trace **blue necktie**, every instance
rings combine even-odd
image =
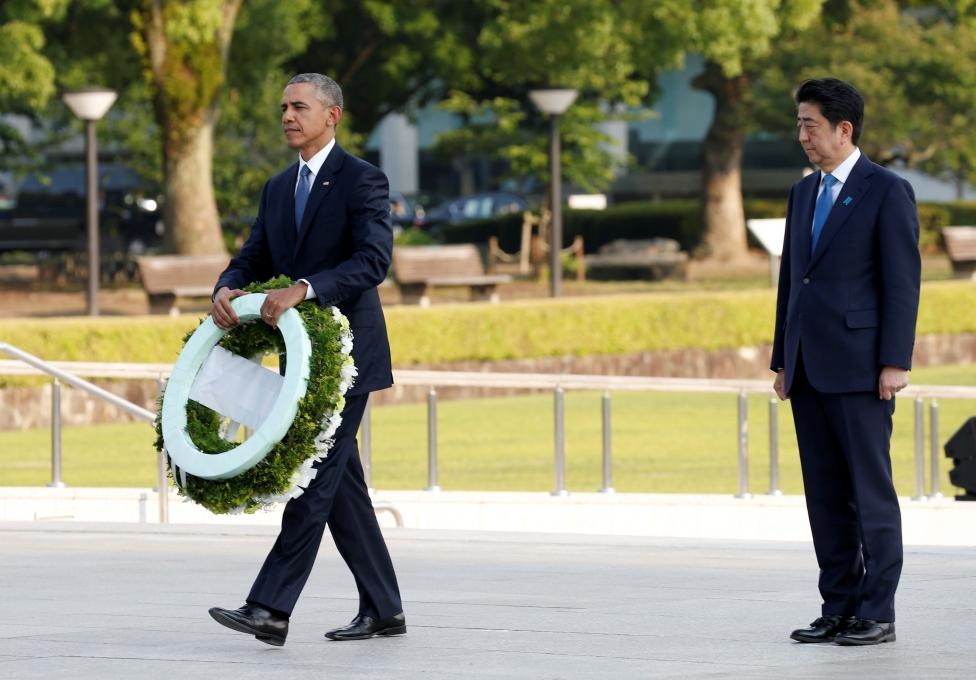
[[[302,219],[310,191],[310,179],[311,172],[308,166],[304,165],[301,170],[298,184],[295,195],[295,213],[296,229],[301,230]]]
[[[811,256],[815,250],[824,225],[831,210],[833,203],[833,195],[832,188],[838,180],[830,174],[826,174],[823,179],[823,189],[816,202],[811,237]]]

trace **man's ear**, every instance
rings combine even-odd
[[[842,132],[847,138],[853,142],[853,124],[849,121],[844,120],[839,123],[839,125],[841,128]]]
[[[342,117],[343,113],[343,109],[338,106],[331,106],[329,114],[331,122],[333,127],[337,127]]]

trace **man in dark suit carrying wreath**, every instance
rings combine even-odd
[[[387,179],[379,169],[345,152],[336,142],[335,133],[343,113],[342,91],[336,82],[322,74],[301,74],[289,80],[281,100],[282,126],[288,146],[300,154],[297,162],[268,181],[262,190],[259,211],[246,243],[217,280],[211,317],[220,328],[231,329],[240,323],[230,303],[249,284],[283,274],[298,282],[287,288],[268,291],[261,318],[274,328],[282,314],[302,301],[314,299],[322,307],[336,306],[348,318],[354,338],[352,354],[359,375],[348,393],[333,447],[325,459],[315,464],[318,473],[304,492],[286,504],[280,532],[242,607],[233,611],[214,607],[209,613],[219,623],[273,645],[284,645],[289,618],[311,571],[326,525],[359,590],[359,609],[351,624],[325,633],[333,641],[404,634],[406,629],[396,575],[368,493],[355,437],[370,393],[392,386],[391,360],[385,321],[376,287],[384,280],[391,260],[392,238]]]

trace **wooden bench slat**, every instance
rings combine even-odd
[[[175,303],[177,297],[210,297],[217,279],[229,263],[229,257],[225,255],[161,255],[137,257],[137,265],[141,279],[149,300],[151,313],[179,313]]]
[[[976,279],[976,226],[944,226],[942,232],[948,258],[957,277]]]
[[[498,300],[494,290],[497,285],[512,281],[509,275],[487,275],[478,250],[472,243],[459,245],[396,247],[393,253],[393,275],[401,291],[401,299],[408,303],[415,302],[422,305],[429,304],[429,289],[436,286],[469,286],[473,299],[485,299]]]
[[[512,282],[512,277],[508,275],[486,275],[482,276],[443,276],[431,277],[425,281],[432,285],[453,286],[497,284]]]

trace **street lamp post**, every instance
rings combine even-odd
[[[549,162],[550,168],[550,226],[551,238],[550,249],[551,297],[560,297],[562,268],[561,257],[562,242],[561,189],[561,172],[559,118],[569,107],[577,97],[577,91],[573,89],[543,89],[529,91],[529,97],[538,109],[550,117],[550,137]]]
[[[62,99],[72,112],[86,123],[86,164],[85,168],[86,184],[88,267],[87,314],[95,317],[99,314],[98,293],[100,266],[99,253],[98,196],[97,151],[95,125],[107,112],[116,100],[117,95],[115,91],[103,88],[87,88],[63,93]]]

